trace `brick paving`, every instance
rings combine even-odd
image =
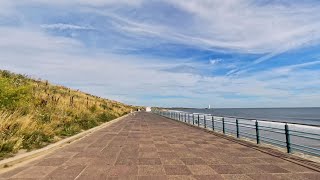
[[[171,179],[183,180],[194,179],[313,179],[320,179],[320,173],[302,166],[295,164],[228,140],[189,126],[153,114],[141,112],[127,117],[86,137],[32,162],[0,175],[0,179],[75,179],[79,180],[98,179],[150,179],[154,180]]]

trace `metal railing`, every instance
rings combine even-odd
[[[217,116],[210,114],[193,113],[164,110],[153,110],[152,112],[159,115],[172,119],[210,130],[232,135],[238,138],[244,138],[256,141],[258,145],[262,142],[284,148],[286,148],[287,153],[291,153],[294,151],[300,152],[311,155],[320,157],[320,126],[309,126],[295,123],[295,124],[271,121],[247,119],[243,118]]]

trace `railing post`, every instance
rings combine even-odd
[[[222,117],[222,121],[223,129],[223,134],[225,134],[225,126],[224,117]]]
[[[186,118],[185,116],[186,120],[186,124],[188,122],[189,124],[189,113],[186,113]]]
[[[206,116],[204,114],[204,128],[206,128]]]
[[[180,122],[180,117],[181,113],[179,113],[179,117],[178,119]]]
[[[291,145],[289,132],[289,128],[287,122],[285,125],[285,129],[286,141],[287,153],[291,153]]]
[[[185,117],[184,120],[186,124],[187,118],[187,113],[185,113]]]
[[[214,131],[215,130],[214,121],[214,116],[212,116],[212,130]]]
[[[198,113],[198,128],[200,125],[200,115]]]
[[[236,131],[237,135],[236,133],[238,139],[240,137],[239,134],[239,123],[237,118],[236,120]]]
[[[260,144],[260,139],[259,130],[258,121],[255,121],[256,133],[256,138],[257,144]]]
[[[194,120],[194,114],[192,114],[193,118],[193,124],[194,126],[194,122],[195,118]]]

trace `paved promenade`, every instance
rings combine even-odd
[[[84,138],[28,164],[0,175],[0,179],[75,179],[79,180],[100,179],[179,179],[183,180],[194,179],[316,179],[320,179],[320,173],[301,166],[261,152],[192,127],[156,115],[141,112],[125,118]]]

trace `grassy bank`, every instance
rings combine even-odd
[[[65,87],[52,85],[45,81],[31,79],[25,76],[11,73],[11,72],[0,70],[0,160],[13,155],[21,150],[30,150],[40,148],[46,145],[57,141],[63,138],[70,136],[99,125],[128,113],[136,107],[126,105],[112,100],[104,99],[81,92],[69,89]]]

